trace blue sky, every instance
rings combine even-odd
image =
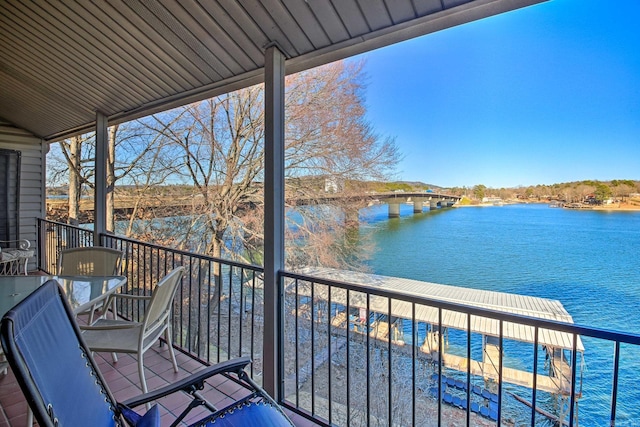
[[[549,184],[581,180],[640,179],[640,0],[553,0],[548,2],[450,29],[365,54],[368,83],[366,98],[369,119],[379,134],[394,137],[404,157],[398,168],[397,178],[445,186],[470,186],[481,184],[494,188]]]

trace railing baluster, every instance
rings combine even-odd
[[[189,271],[188,290],[189,300],[187,314],[187,322],[188,326],[187,331],[187,339],[188,351],[193,353],[195,351],[194,347],[197,341],[195,338],[194,329],[192,323],[192,308],[193,300],[192,302],[193,288],[193,264],[189,262]],[[208,356],[206,360],[211,360]],[[198,356],[200,356],[198,351]]]
[[[574,333],[572,336],[573,340],[572,347],[572,356],[571,377],[570,410],[569,427],[571,427],[574,425],[575,409],[575,386],[577,363],[577,335]]]
[[[255,310],[256,278],[255,271],[254,271],[252,287],[252,295],[251,324],[251,328],[250,351],[250,356],[253,361],[255,357],[254,347],[255,337],[255,316],[256,308]],[[254,376],[254,362],[251,365],[251,375]],[[297,284],[297,278],[296,281]]]
[[[221,360],[221,319],[222,297],[224,289],[223,285],[222,274],[222,263],[217,263],[217,273],[215,277],[217,298],[216,308],[217,312],[217,327],[216,346],[217,350],[216,355],[216,363],[219,363]]]
[[[366,425],[369,426],[371,425],[370,418],[371,397],[370,388],[370,337],[371,332],[370,327],[370,318],[371,314],[370,307],[370,295],[368,292],[366,295],[366,334],[366,400],[367,404],[366,409]]]
[[[387,369],[388,381],[388,397],[387,401],[388,407],[388,425],[391,426],[393,425],[392,416],[393,400],[392,385],[392,312],[391,310],[392,306],[392,302],[391,298],[388,298],[388,315],[387,319],[388,323],[387,337],[388,347],[387,349],[388,353]]]
[[[498,425],[501,425],[502,415],[502,402],[503,380],[503,366],[504,340],[503,329],[504,327],[503,320],[499,320],[499,353],[498,357],[499,365],[499,371],[498,376],[499,380],[498,385],[498,407],[497,414],[498,422],[497,420]]]
[[[329,424],[333,423],[332,422],[332,364],[331,362],[332,356],[331,336],[332,338],[331,327],[332,303],[331,286],[327,286],[327,311],[327,346],[328,358],[327,362],[328,376],[328,416]]]
[[[467,337],[467,347],[466,351],[467,363],[466,381],[467,385],[466,396],[467,401],[466,410],[466,426],[470,427],[471,389],[471,375],[470,377],[471,369],[471,314],[467,313],[467,329],[466,333]]]
[[[534,349],[533,372],[532,397],[531,420],[531,427],[535,427],[536,411],[535,409],[537,404],[537,383],[538,361],[538,354],[539,332],[539,328],[534,326]]]
[[[351,345],[350,336],[350,291],[348,288],[346,291],[346,313],[347,317],[346,332],[346,396],[346,417],[347,425],[351,425],[351,406],[350,402],[351,388],[350,378],[351,378],[350,370],[351,366],[350,361],[350,349]]]
[[[242,267],[240,271],[239,297],[240,306],[239,311],[239,322],[240,328],[239,326],[238,347],[238,357],[242,357],[242,345],[244,318],[244,311],[245,307],[244,300],[244,287],[245,273],[245,269]]]
[[[311,334],[311,413],[315,415],[315,351],[315,324],[314,320],[315,316],[315,282],[310,282],[311,288],[310,314]]]
[[[412,421],[412,426],[416,426],[416,365],[418,337],[418,329],[416,319],[416,304],[412,302],[412,309],[411,313],[412,319],[412,350],[411,354],[412,358]]]
[[[614,427],[616,420],[616,413],[618,385],[619,373],[620,345],[620,341],[614,341],[614,367],[612,389],[611,411],[610,416],[610,427]]]
[[[294,303],[295,309],[294,314],[295,312],[294,324],[295,328],[294,333],[294,341],[296,350],[300,348],[299,339],[299,318],[300,314],[299,307],[299,282],[296,278],[294,283],[295,289],[295,299]],[[296,406],[299,406],[299,390],[300,386],[299,379],[299,352],[295,351],[294,357],[295,369],[295,390]]]
[[[210,347],[211,326],[211,322],[207,320],[206,325],[207,334],[206,345],[206,359],[210,361],[211,353]],[[211,312],[211,287],[209,282],[206,287],[206,296],[207,302],[206,313],[208,319]],[[199,269],[198,268],[199,282],[199,288],[202,288],[204,281],[202,276],[204,270],[201,265],[202,261],[198,261]],[[209,278],[210,268],[210,262],[207,262],[207,267],[205,276]],[[198,323],[200,323],[201,313],[198,318]],[[201,306],[201,304],[198,305]]]
[[[438,402],[437,406],[438,412],[438,427],[442,426],[442,407],[443,389],[442,391],[443,365],[442,361],[443,359],[443,351],[442,346],[443,342],[442,335],[442,308],[438,306],[438,334],[437,336],[438,342]]]
[[[233,284],[233,267],[230,267],[229,270],[228,281],[229,279],[229,295],[228,300],[229,300],[227,317],[228,315],[227,344],[227,350],[228,348],[227,355],[228,355],[227,359],[229,359],[231,355],[230,351],[231,349],[232,322],[232,314],[233,308],[232,310],[233,290],[232,292]]]

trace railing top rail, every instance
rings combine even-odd
[[[101,244],[106,239],[111,239],[118,240],[135,244],[155,248],[162,248],[178,255],[208,261],[220,263],[234,267],[248,269],[260,272],[263,272],[263,267],[256,265],[229,260],[179,249],[172,248],[143,241],[112,233],[100,233],[100,240]],[[41,222],[54,225],[92,233],[92,230],[69,224],[44,219],[40,219]]]
[[[50,224],[60,226],[66,227],[74,229],[81,231],[92,232],[90,229],[81,227],[76,225],[59,222],[56,221],[39,218],[39,221]]]
[[[505,312],[442,300],[396,291],[377,288],[371,286],[321,278],[288,271],[282,271],[280,276],[292,279],[345,289],[351,291],[369,294],[403,301],[414,304],[438,307],[447,310],[461,312],[471,315],[492,318],[506,322],[510,322],[584,336],[630,344],[640,345],[640,334],[611,330],[552,320]]]
[[[263,267],[256,265],[229,260],[179,249],[172,248],[122,236],[114,234],[101,234],[99,238],[107,238],[136,244],[154,248],[159,248],[167,250],[177,255],[208,261],[220,263],[234,267],[252,270],[261,272],[263,271]]]

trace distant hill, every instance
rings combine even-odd
[[[394,182],[377,183],[378,186],[382,186],[388,191],[402,190],[407,191],[422,191],[430,189],[436,192],[442,191],[443,187],[418,181],[392,181]],[[385,191],[381,189],[380,191]]]
[[[444,188],[438,185],[430,184],[418,181],[399,181],[399,182],[407,184],[413,187],[420,188],[431,189],[435,191],[436,190],[440,190]]]

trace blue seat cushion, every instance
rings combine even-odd
[[[230,406],[213,417],[208,418],[192,425],[192,427],[293,427],[291,421],[284,415],[280,409],[263,400],[256,401],[244,400]]]
[[[124,417],[132,426],[137,427],[158,427],[161,425],[160,420],[160,414],[158,405],[156,404],[147,411],[144,416],[142,416],[129,408],[121,406],[121,410]]]

